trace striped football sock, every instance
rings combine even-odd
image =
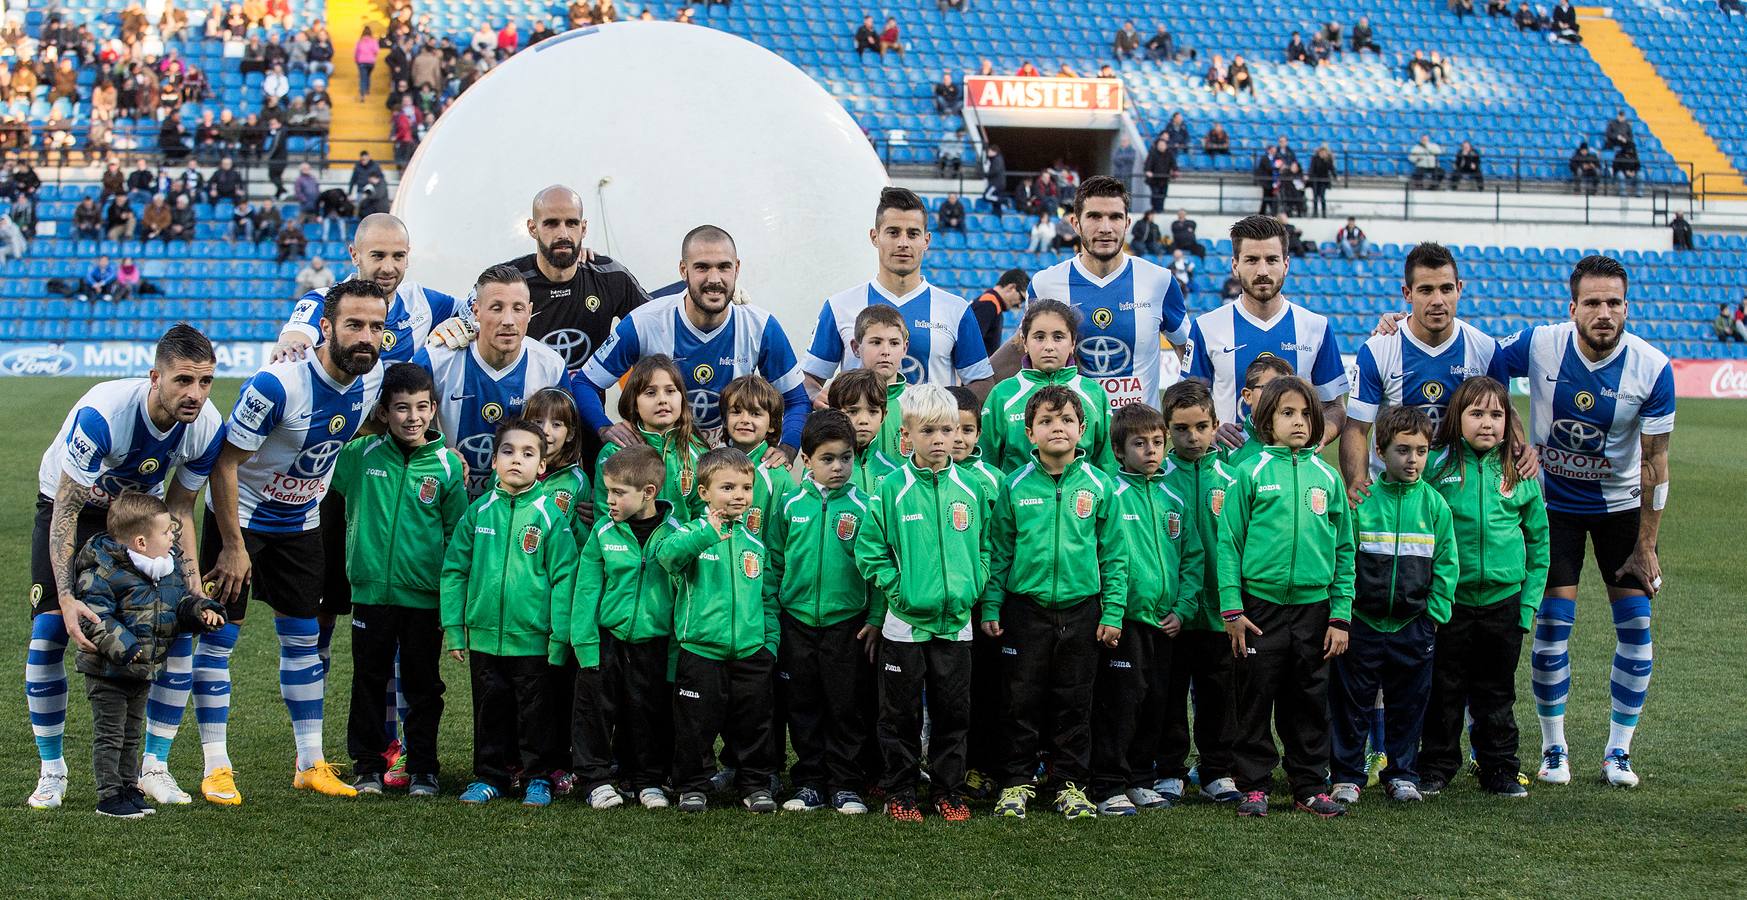
[[[1570,664],[1568,644],[1575,617],[1575,600],[1545,596],[1536,616],[1532,645],[1532,677],[1537,713],[1541,726],[1543,750],[1556,746],[1565,747],[1564,718],[1570,683]]]
[[[1653,664],[1651,633],[1651,602],[1648,596],[1634,594],[1611,603],[1617,639],[1611,674],[1612,707],[1607,751],[1619,750],[1629,754],[1632,739],[1643,709]]]
[[[228,755],[228,723],[232,686],[230,671],[230,659],[240,634],[240,625],[228,623],[217,630],[199,637],[193,658],[194,706],[204,759],[204,773],[208,775],[217,770],[233,767]]]
[[[64,655],[68,638],[62,617],[57,611],[34,616],[24,672],[29,715],[43,774],[66,774],[67,768],[63,753],[63,739],[66,716],[68,684],[64,663]]]
[[[148,692],[143,750],[144,761],[149,764],[166,764],[187,706],[193,684],[193,634],[181,634],[174,640],[164,665]]]
[[[318,651],[319,628],[315,618],[281,617],[273,620],[280,645],[279,674],[281,694],[290,715],[297,754],[296,767],[300,772],[325,761],[322,745],[324,670]]]

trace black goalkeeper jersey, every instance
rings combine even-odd
[[[565,282],[552,282],[539,271],[534,253],[506,263],[519,270],[527,281],[533,308],[528,334],[558,352],[565,360],[567,369],[574,373],[587,361],[595,349],[608,339],[615,321],[651,299],[638,281],[625,267],[608,257],[597,255],[590,261],[580,263],[573,277]]]

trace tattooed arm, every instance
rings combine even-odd
[[[198,568],[199,555],[194,522],[194,511],[197,492],[189,490],[173,480],[167,488],[166,502],[171,514],[172,527],[181,556],[179,562],[189,593],[200,599],[208,598]]]
[[[81,649],[96,652],[96,648],[85,635],[79,621],[83,619],[96,623],[101,619],[72,592],[75,581],[74,566],[78,517],[93,496],[94,488],[83,486],[63,473],[54,500],[48,540],[51,565],[55,576],[58,602],[68,633]]]

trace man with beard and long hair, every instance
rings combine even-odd
[[[1190,328],[1182,373],[1210,384],[1219,421],[1218,442],[1225,447],[1239,447],[1245,440],[1243,425],[1249,411],[1240,408],[1244,374],[1249,365],[1264,354],[1283,358],[1316,388],[1330,442],[1341,434],[1346,416],[1340,399],[1350,387],[1331,320],[1284,298],[1281,293],[1289,269],[1286,228],[1274,217],[1255,215],[1240,220],[1231,227],[1232,271],[1243,289],[1238,300],[1197,316]]]
[[[1129,193],[1122,181],[1108,176],[1086,178],[1076,191],[1069,222],[1080,239],[1078,254],[1033,275],[1027,292],[1028,300],[1042,298],[1062,300],[1079,311],[1081,319],[1076,359],[1080,373],[1098,380],[1106,390],[1112,409],[1138,401],[1157,408],[1164,383],[1159,335],[1182,347],[1189,331],[1186,304],[1180,285],[1168,269],[1125,252],[1124,241],[1129,229]],[[997,383],[1018,372],[1021,352],[1017,340],[998,350],[992,359]]]
[[[356,432],[377,401],[382,381],[380,349],[390,302],[379,283],[354,279],[334,285],[327,293],[319,323],[322,342],[305,358],[270,364],[246,382],[226,426],[226,440],[211,475],[200,560],[213,596],[225,603],[228,622],[242,624],[251,590],[275,612],[274,627],[280,643],[280,688],[291,718],[297,758],[293,786],[333,796],[356,796],[325,759],[322,746],[322,715],[328,638],[338,613],[323,592],[325,570],[320,507],[341,448]],[[223,737],[205,747],[208,756],[227,754]]]
[[[1500,340],[1500,352],[1507,375],[1529,379],[1531,439],[1541,459],[1550,538],[1550,566],[1546,591],[1535,620],[1532,649],[1534,692],[1542,735],[1543,761],[1538,778],[1548,784],[1566,784],[1571,776],[1563,718],[1570,685],[1569,643],[1586,540],[1593,541],[1596,561],[1609,598],[1617,641],[1612,663],[1610,728],[1601,763],[1602,779],[1615,786],[1635,787],[1639,780],[1630,758],[1630,745],[1641,714],[1652,670],[1651,599],[1664,586],[1656,543],[1669,489],[1668,451],[1675,420],[1674,376],[1669,357],[1626,329],[1628,272],[1616,259],[1590,255],[1577,263],[1569,279],[1571,321],[1533,327]]]
[[[600,395],[647,355],[666,354],[679,365],[695,425],[701,430],[717,431],[724,424],[719,392],[734,378],[750,374],[762,375],[783,397],[782,451],[791,462],[796,456],[800,432],[810,408],[801,368],[781,324],[769,311],[753,305],[733,303],[741,263],[732,236],[715,225],[702,225],[687,233],[682,242],[679,268],[686,290],[641,306],[619,322],[610,338],[576,375],[573,389],[583,421],[604,440],[628,447],[643,442],[629,424],[609,422]]]

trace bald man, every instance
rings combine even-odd
[[[426,288],[405,277],[410,259],[410,238],[405,224],[395,216],[383,213],[366,216],[359,223],[347,251],[357,278],[373,282],[391,297],[379,353],[385,364],[407,361],[424,345],[434,326],[458,315],[471,319],[471,312],[453,296]],[[309,347],[320,342],[318,327],[327,288],[308,292],[298,300],[288,321],[282,328],[272,362],[303,358]]]

